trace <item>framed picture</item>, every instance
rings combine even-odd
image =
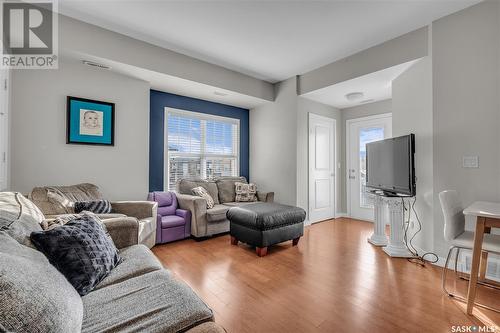
[[[114,103],[105,102],[75,97],[69,96],[67,98],[67,144],[109,145],[114,147],[114,115],[115,107]]]

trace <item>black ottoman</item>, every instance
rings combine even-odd
[[[231,244],[236,245],[240,241],[256,247],[257,256],[266,256],[268,246],[293,239],[293,245],[297,245],[300,238],[303,234],[306,213],[302,208],[274,203],[258,202],[238,207],[234,207],[228,210],[226,214],[230,224]]]

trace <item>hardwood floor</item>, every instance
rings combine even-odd
[[[255,254],[255,250],[245,244],[231,245],[230,236],[226,235],[199,242],[190,239],[154,247],[153,251],[166,267],[191,286],[214,311],[217,322],[229,332],[451,332],[452,325],[500,325],[500,314],[490,311],[476,308],[473,316],[466,315],[464,303],[452,300],[441,292],[441,268],[430,265],[421,267],[404,259],[391,259],[380,249],[369,244],[366,240],[372,229],[371,223],[342,218],[306,227],[305,234],[298,245],[292,247],[292,241],[270,247],[267,256],[261,258]],[[478,287],[478,300],[500,308],[500,291]],[[466,289],[465,281],[454,281],[450,281],[450,289],[454,285],[464,293]]]

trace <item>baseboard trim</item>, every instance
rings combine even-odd
[[[343,217],[348,218],[349,216],[347,212],[337,212],[335,216],[335,218],[341,218]]]

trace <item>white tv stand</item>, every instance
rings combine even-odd
[[[414,256],[407,248],[404,242],[404,216],[403,197],[389,197],[371,193],[374,199],[374,233],[368,238],[368,242],[376,246],[382,246],[385,253],[392,257],[407,258],[413,258]],[[388,207],[389,211],[390,236],[388,241],[385,231],[386,219],[385,208]]]

